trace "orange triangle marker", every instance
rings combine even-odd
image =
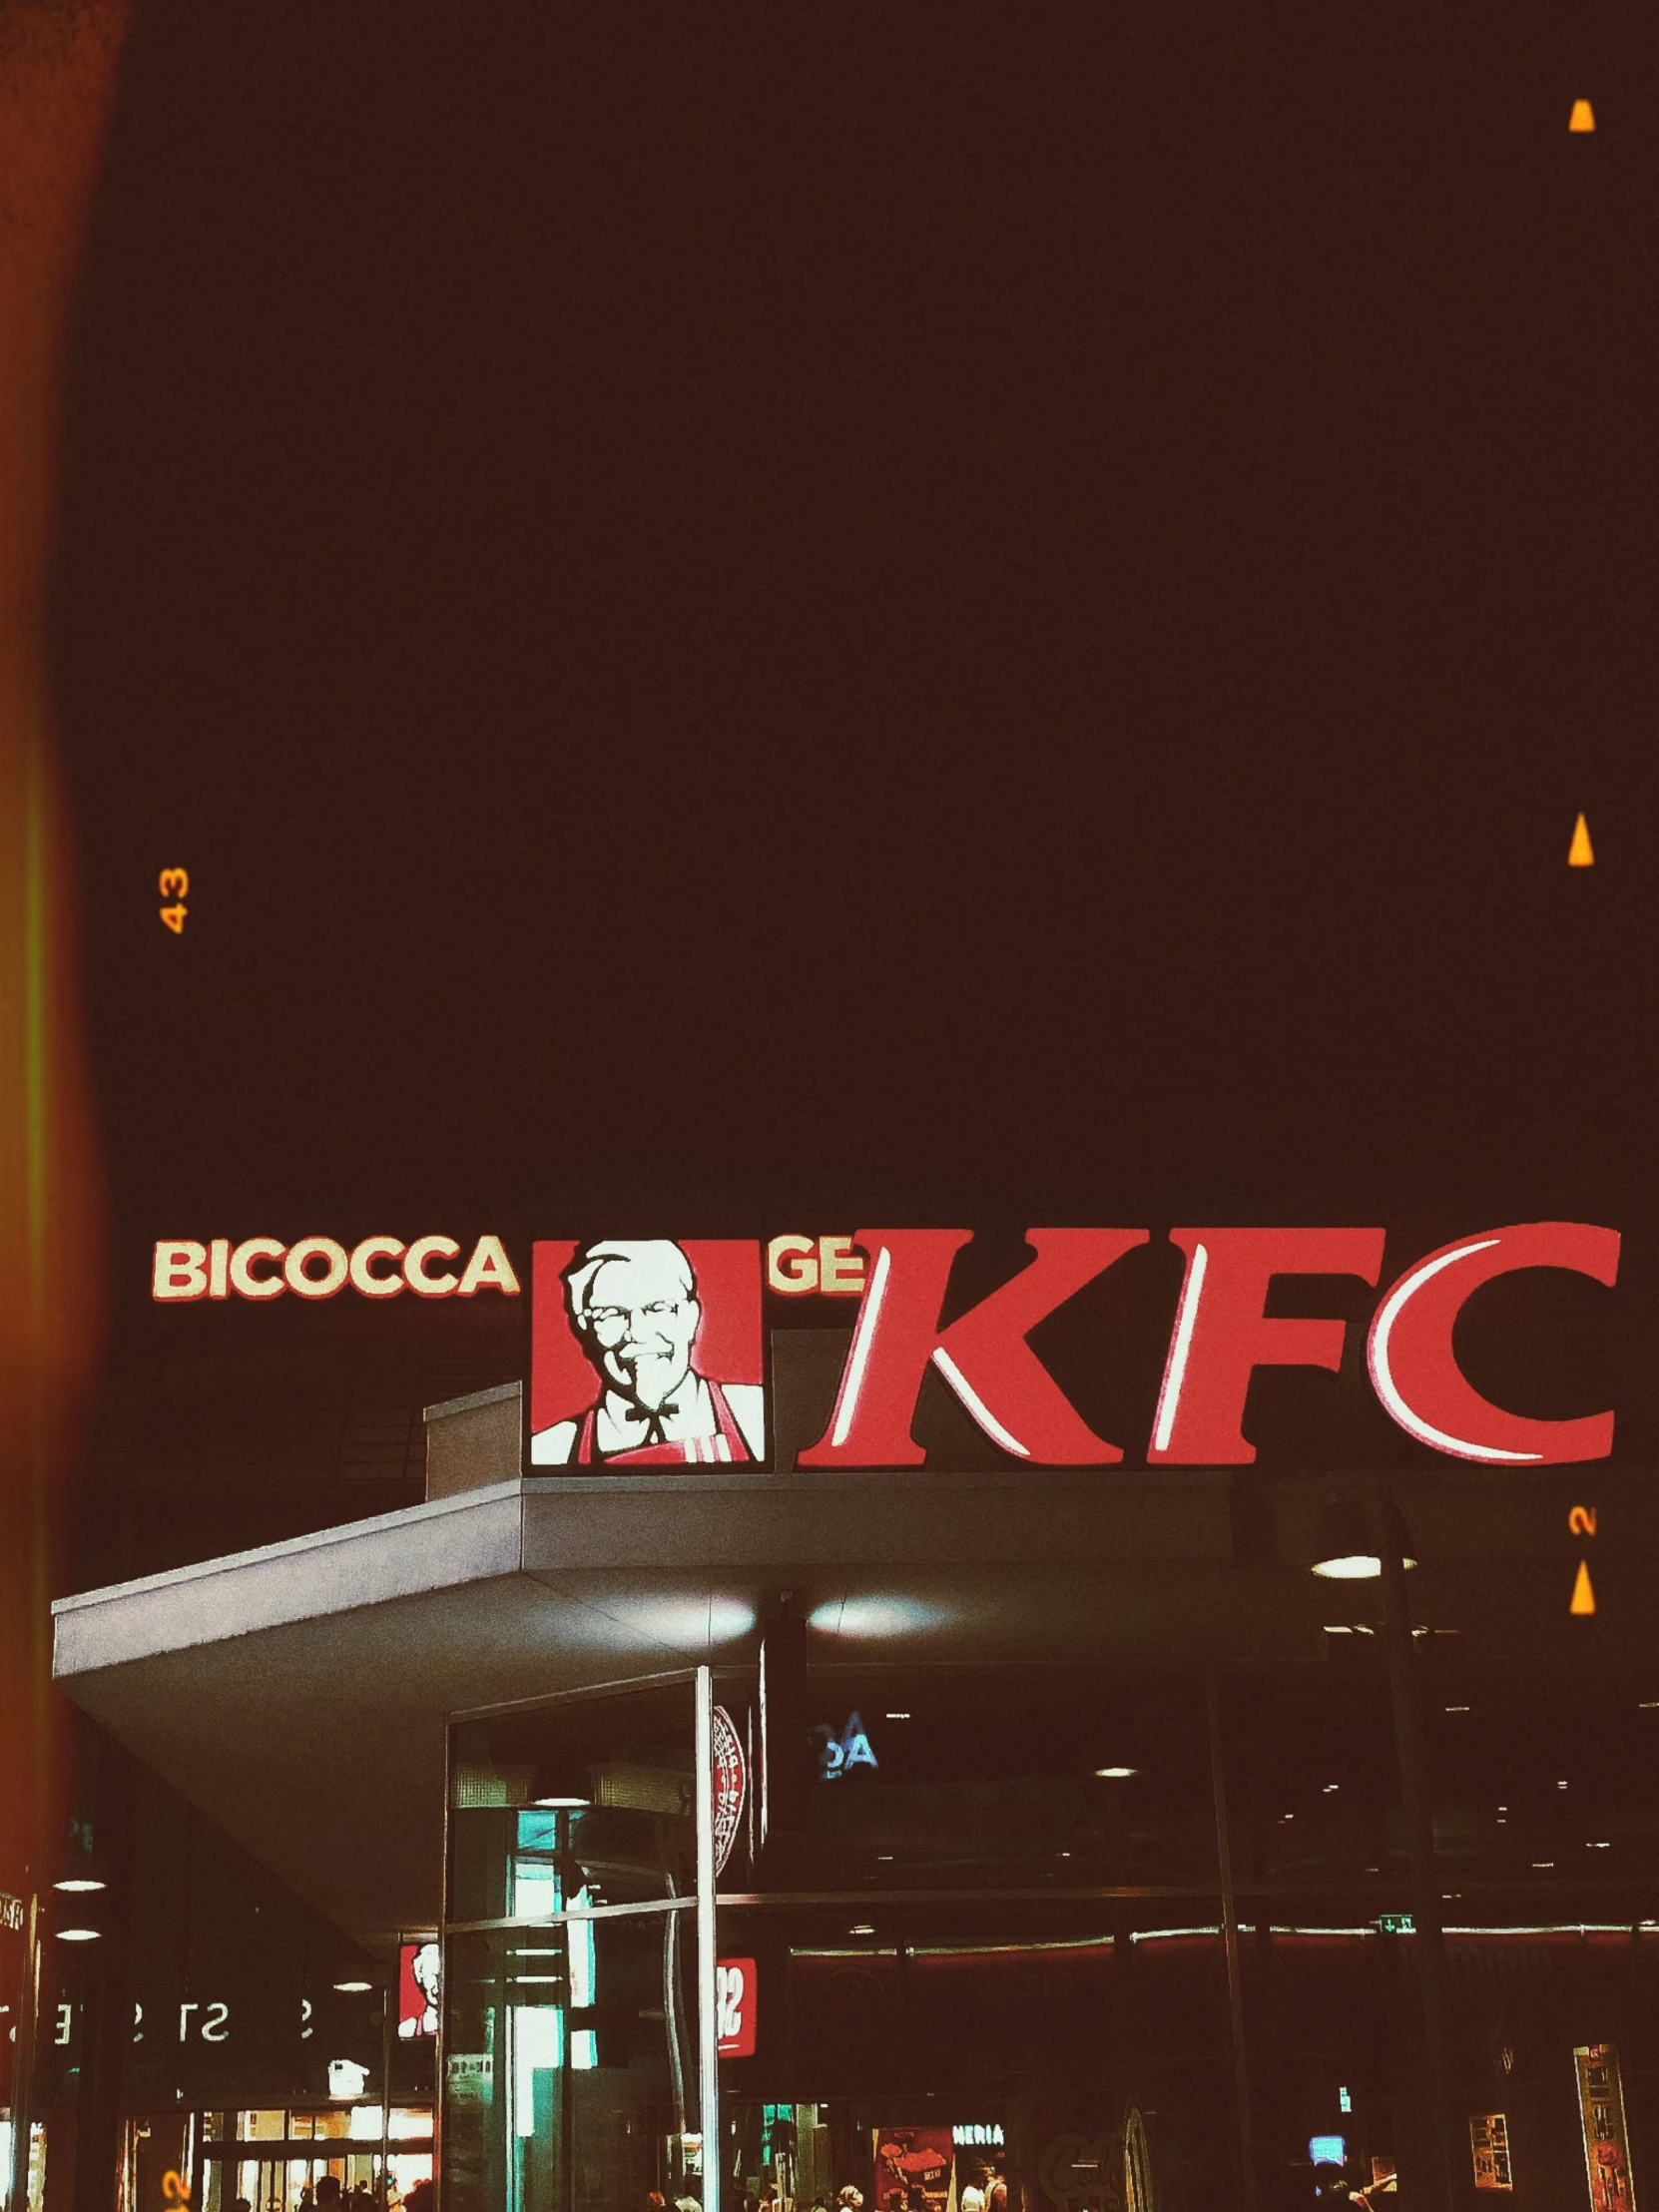
[[[1586,867],[1594,864],[1594,853],[1584,814],[1579,812],[1569,848],[1568,866]]]
[[[1569,1613],[1575,1616],[1593,1615],[1597,1609],[1588,1571],[1587,1561],[1580,1560],[1569,1606]]]
[[[1592,133],[1596,129],[1591,103],[1585,99],[1578,99],[1573,102],[1569,123],[1569,133]]]

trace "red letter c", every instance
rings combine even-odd
[[[1386,1411],[1408,1434],[1442,1452],[1488,1464],[1532,1464],[1592,1460],[1610,1454],[1615,1415],[1610,1411],[1578,1419],[1542,1420],[1509,1413],[1476,1393],[1457,1367],[1452,1348],[1452,1327],[1466,1299],[1477,1287],[1504,1273],[1532,1267],[1554,1267],[1582,1274],[1610,1287],[1616,1279],[1620,1242],[1618,1232],[1590,1225],[1546,1222],[1507,1227],[1439,1249],[1408,1270],[1387,1292],[1373,1323],[1367,1352],[1373,1383]]]

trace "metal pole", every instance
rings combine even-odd
[[[31,1893],[28,1908],[20,2010],[14,2054],[12,2098],[13,2130],[11,2192],[11,2212],[27,2212],[31,2143],[31,2118],[40,1975],[40,1901],[38,1893]]]
[[[1404,1569],[1395,1534],[1391,1500],[1384,1485],[1375,1484],[1371,1504],[1382,1589],[1384,1634],[1405,1829],[1414,1936],[1413,1947],[1422,2017],[1428,2113],[1435,2153],[1427,2179],[1427,2201],[1447,2212],[1459,2202],[1450,2131],[1451,2115],[1440,1899],[1434,1860],[1431,1808]]]
[[[1221,1894],[1221,1913],[1226,1958],[1236,2111],[1244,2212],[1256,2212],[1257,2180],[1243,2008],[1242,1969],[1225,1780],[1218,1676],[1212,1668],[1205,1677],[1210,1762]]]
[[[400,1973],[403,1936],[400,1931],[392,1955],[390,1974],[383,1985],[381,2055],[382,2121],[380,2135],[378,2202],[383,2209],[389,2205],[389,2156],[391,2097],[391,2078],[396,2010],[400,1997]]]
[[[722,2160],[718,2066],[716,1884],[714,1820],[713,1725],[713,1669],[701,1665],[696,1679],[696,1736],[700,2112],[703,2147],[703,2212],[720,2212]]]

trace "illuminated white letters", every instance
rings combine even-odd
[[[455,1258],[461,1247],[452,1239],[436,1235],[419,1238],[408,1248],[403,1265],[404,1280],[417,1296],[436,1297],[454,1294],[459,1288],[458,1280],[453,1274],[431,1275],[427,1272],[426,1262],[433,1257]]]
[[[289,1249],[284,1262],[283,1277],[289,1289],[299,1296],[318,1299],[333,1297],[343,1286],[347,1278],[348,1262],[344,1247],[328,1237],[313,1236],[301,1240]],[[315,1259],[324,1262],[321,1274],[310,1272],[310,1265]]]
[[[285,1249],[277,1240],[258,1237],[242,1242],[231,1255],[229,1274],[232,1288],[243,1297],[251,1299],[268,1299],[281,1295],[286,1287],[280,1275],[255,1277],[252,1271],[255,1260],[267,1259],[281,1262]]]
[[[158,1242],[154,1249],[152,1299],[159,1302],[196,1299],[205,1295],[208,1288],[206,1268],[208,1255],[205,1245],[192,1242]]]
[[[487,1234],[479,1239],[460,1279],[456,1295],[469,1299],[481,1288],[494,1288],[507,1295],[519,1295],[519,1285],[499,1238]]]
[[[486,1234],[477,1239],[459,1274],[434,1266],[435,1262],[458,1259],[463,1249],[455,1240],[438,1234],[420,1238],[408,1247],[397,1237],[378,1235],[362,1239],[349,1251],[340,1241],[322,1235],[306,1236],[289,1246],[273,1237],[253,1237],[234,1245],[230,1239],[157,1241],[153,1249],[152,1295],[154,1302],[190,1302],[231,1297],[265,1301],[291,1293],[308,1300],[329,1300],[348,1287],[364,1298],[393,1298],[407,1289],[424,1298],[470,1297],[487,1290],[509,1298],[521,1295],[519,1280],[500,1237]]]
[[[353,1288],[363,1296],[381,1298],[400,1295],[405,1286],[400,1272],[380,1273],[373,1271],[372,1262],[381,1259],[402,1260],[404,1245],[393,1237],[377,1236],[362,1240],[352,1251],[349,1263],[349,1279]]]

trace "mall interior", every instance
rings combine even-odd
[[[56,1676],[78,1747],[63,1857],[28,1926],[0,1930],[9,2052],[1,2168],[8,2212],[150,2207],[304,2212],[330,2195],[454,2212],[649,2212],[656,2203],[861,2205],[869,2212],[1178,2212],[1347,2200],[1469,2207],[1494,2190],[1535,2208],[1632,2203],[1659,2133],[1659,1698],[1640,1595],[1659,1521],[1642,1473],[1598,1471],[1594,1504],[1620,1541],[1598,1561],[1595,1617],[1567,1609],[1584,1470],[1418,1466],[1386,1476],[1273,1469],[789,1471],[525,1474],[511,1327],[479,1323],[467,1357],[382,1371],[344,1312],[270,1367],[271,1401],[327,1408],[287,1493],[254,1467],[238,1547],[191,1498],[216,1461],[173,1444],[147,1476],[125,1437],[125,1496],[56,1612]],[[716,1718],[719,1864],[713,1974],[699,1929],[699,1680]],[[1385,1491],[1401,1563],[1348,1581],[1317,1573]],[[188,1364],[144,1379],[151,1406],[200,1382]],[[706,2044],[718,2035],[718,2141],[707,2141]],[[192,1529],[186,1558],[164,1564],[163,1529]],[[386,1410],[438,1381],[420,1419]],[[262,1352],[232,1379],[257,1399]]]

